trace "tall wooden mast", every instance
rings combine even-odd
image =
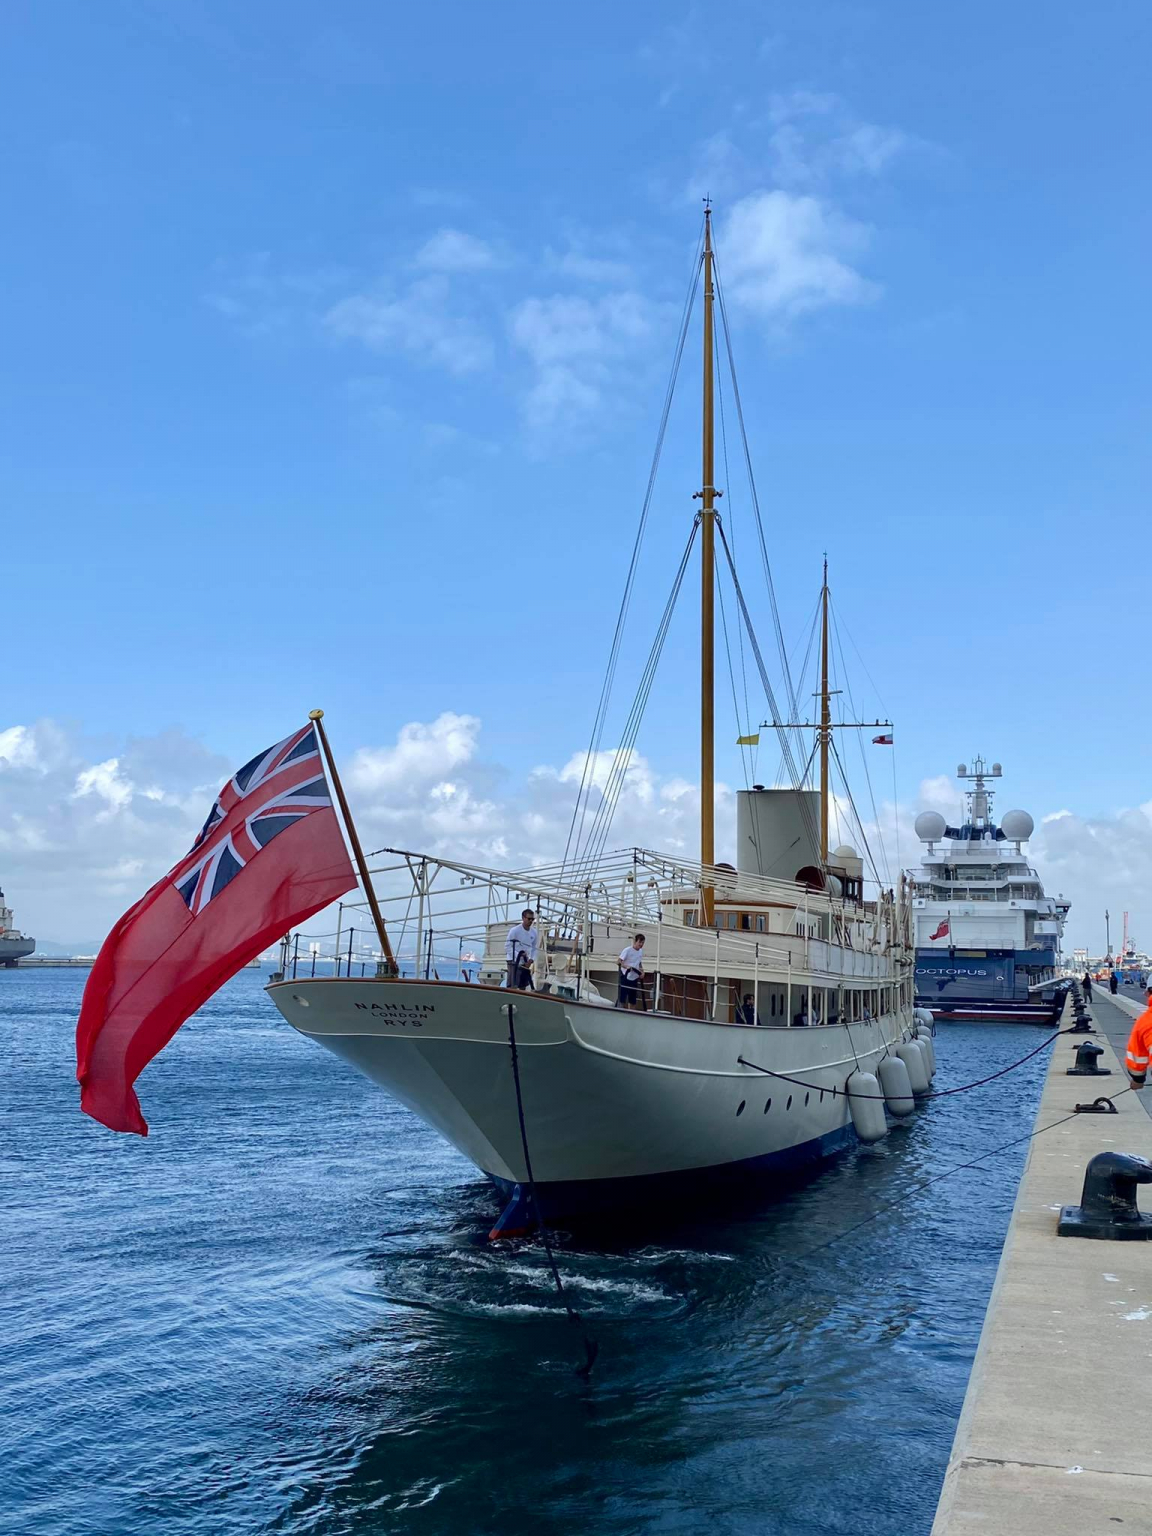
[[[826,866],[828,861],[829,797],[829,760],[831,737],[831,714],[829,684],[829,648],[828,625],[829,593],[827,577],[827,558],[825,555],[823,567],[823,581],[821,599],[822,620],[821,637],[821,670],[820,697],[821,709],[819,735],[820,767],[820,855],[822,864]]]
[[[702,555],[701,568],[701,811],[700,856],[703,866],[714,865],[714,649],[715,525],[713,367],[714,352],[713,329],[714,286],[710,207],[706,207],[703,256],[704,298],[703,325],[703,404],[701,516]],[[713,891],[706,888],[702,893],[704,923],[710,927],[713,920]]]

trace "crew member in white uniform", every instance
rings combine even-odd
[[[535,912],[531,909],[523,909],[520,923],[509,931],[506,942],[507,984],[508,988],[533,991],[532,972],[538,948],[538,931],[535,925]]]
[[[643,994],[643,950],[646,937],[642,934],[635,934],[631,944],[621,952],[619,958],[620,982],[618,998],[619,1005],[625,1008],[646,1008],[646,1000]]]

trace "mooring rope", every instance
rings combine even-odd
[[[852,1226],[824,1242],[796,1254],[792,1261],[803,1260],[844,1240],[885,1213],[897,1207],[913,1196],[931,1185],[959,1172],[972,1169],[987,1159],[1079,1117],[1079,1111],[1075,1110],[1061,1118],[1001,1145],[987,1150],[968,1162],[952,1166],[918,1183],[896,1199],[886,1203]],[[1130,1085],[1109,1096],[1100,1096],[1110,1102],[1134,1090]]]
[[[927,1094],[917,1096],[926,1099],[941,1098],[965,1092],[986,1085],[1023,1065],[1061,1036],[1078,1032],[1073,1028],[1060,1030],[1047,1038],[1026,1055],[1010,1065],[971,1083],[943,1090],[932,1090]],[[856,1094],[850,1095],[846,1087],[842,1089],[809,1082],[766,1068],[741,1056],[737,1058],[738,1063],[764,1074],[809,1090],[839,1096],[882,1102],[886,1101],[887,1095]]]
[[[590,1376],[599,1351],[599,1344],[590,1334],[582,1316],[567,1297],[539,1202],[532,1168],[524,1110],[514,1023],[515,1006],[511,1002],[506,1005],[509,1025],[509,1041],[520,1133],[530,1200],[559,1298],[564,1306],[569,1320],[580,1330],[585,1352],[585,1364],[576,1368],[576,1374],[587,1380]]]

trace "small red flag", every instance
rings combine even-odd
[[[894,737],[890,734],[881,734],[872,738],[872,743],[883,745],[894,745]]]
[[[950,934],[950,921],[946,919],[941,921],[936,930],[930,936],[930,941],[934,941]]]
[[[222,789],[191,851],[119,920],[103,944],[86,985],[77,1027],[77,1068],[82,1110],[115,1131],[149,1133],[132,1084],[178,1029],[227,979],[290,929],[353,888],[357,883],[328,789],[314,727],[310,724],[246,764]]]

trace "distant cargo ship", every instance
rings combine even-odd
[[[0,966],[13,968],[21,958],[31,955],[35,949],[35,940],[24,935],[12,926],[13,912],[6,904],[3,892],[0,889]]]
[[[915,819],[916,835],[928,845],[920,870],[912,875],[916,954],[916,1002],[932,1010],[938,1020],[955,1019],[1050,1023],[1063,1003],[1056,978],[1061,941],[1070,903],[1062,897],[1048,898],[1036,870],[1030,867],[1023,846],[1034,830],[1033,818],[1025,811],[1008,811],[998,827],[993,818],[989,781],[1001,777],[1001,765],[976,758],[970,771],[961,763],[956,777],[974,786],[965,792],[967,807],[963,825],[954,828],[937,812],[924,812]]]

